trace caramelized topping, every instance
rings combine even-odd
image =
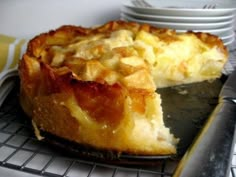
[[[116,84],[113,85],[101,84],[93,82],[87,82],[74,80],[72,84],[77,101],[79,106],[89,114],[91,118],[101,123],[108,123],[108,124],[113,126],[118,125],[120,121],[124,118],[123,113],[124,115],[124,104],[127,93],[126,92],[120,85]]]

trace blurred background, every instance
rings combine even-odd
[[[115,20],[120,18],[120,9],[121,9],[123,0],[100,0],[98,1],[90,0],[27,0],[0,0],[0,33],[22,38],[30,38],[35,35],[39,33],[47,31],[50,29],[54,29],[62,25],[66,24],[79,25],[87,27],[90,26],[104,23],[111,20]],[[206,4],[210,4],[222,3],[226,5],[229,4],[235,6],[236,0],[187,0],[189,1],[205,2]],[[175,0],[180,2],[185,0]]]
[[[100,0],[98,1],[90,0],[28,0],[0,0],[0,33],[11,35],[17,37],[24,38],[28,38],[33,36],[41,32],[44,32],[58,27],[62,25],[68,24],[77,25],[88,26],[105,23],[105,22],[110,20],[119,19],[120,8],[121,6],[122,0]]]

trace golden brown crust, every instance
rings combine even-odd
[[[149,32],[165,40],[170,42],[174,40],[178,40],[175,38],[176,32],[173,30],[167,29],[163,29],[145,24],[138,24],[133,22],[117,21],[112,21],[104,25],[94,28],[86,28],[78,26],[66,25],[61,27],[56,30],[53,30],[48,33],[44,33],[37,36],[31,40],[28,47],[27,52],[28,55],[36,56],[37,58],[39,51],[40,47],[41,49],[54,44],[60,45],[70,41],[75,37],[78,36],[85,36],[100,33],[109,33],[116,30],[123,29],[127,29],[132,31],[136,33],[139,31],[143,30],[147,32]],[[195,33],[190,31],[186,33],[197,35],[196,36],[205,43],[211,46],[214,45],[218,46],[227,56],[228,54],[226,47],[223,44],[221,40],[216,36],[208,33],[199,32]]]
[[[24,110],[40,129],[79,143],[86,144],[99,148],[139,154],[169,154],[176,153],[175,145],[177,141],[165,126],[162,117],[161,101],[159,95],[155,92],[156,86],[165,86],[183,83],[188,83],[201,80],[192,79],[192,70],[188,68],[190,61],[182,61],[177,65],[167,71],[172,76],[180,75],[174,80],[168,76],[163,79],[165,75],[156,61],[149,60],[149,51],[152,46],[151,52],[155,51],[158,57],[164,49],[155,47],[156,41],[164,42],[167,46],[177,42],[181,42],[185,36],[179,37],[174,30],[161,29],[145,24],[141,25],[136,23],[120,21],[113,21],[101,26],[92,28],[86,28],[74,26],[63,26],[59,28],[35,37],[29,42],[27,50],[19,64],[19,71],[21,82],[21,104]],[[220,39],[210,34],[187,32],[187,37],[201,43],[197,51],[206,50],[212,50],[214,54],[219,54],[216,64],[217,72],[212,72],[202,79],[217,77],[226,59],[227,51]],[[137,40],[137,44],[130,43],[131,40]],[[168,65],[173,66],[170,59]],[[209,72],[204,70],[200,68],[201,72]],[[155,84],[152,77],[156,77]],[[141,38],[146,35],[145,39]]]

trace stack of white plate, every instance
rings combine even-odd
[[[208,3],[200,1],[188,1],[154,0],[124,0],[123,5],[121,9],[121,18],[122,20],[138,22],[139,23],[147,23],[156,26],[160,28],[167,28],[174,29],[178,32],[192,31],[199,32],[205,32],[217,35],[222,39],[225,45],[231,44],[234,40],[235,35],[234,28],[234,21],[236,9],[234,6],[235,4],[226,3],[222,4],[218,2],[219,3]]]

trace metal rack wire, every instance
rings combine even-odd
[[[136,166],[129,167],[125,166],[112,165],[104,163],[100,163],[92,161],[88,161],[85,159],[79,159],[61,152],[43,141],[39,141],[35,138],[33,130],[29,120],[21,113],[18,101],[16,90],[13,90],[4,103],[4,104],[0,111],[0,166],[1,166],[42,176],[65,177],[72,177],[76,176],[87,177],[97,176],[108,177],[120,177],[124,176],[135,177],[168,177],[172,175],[177,164],[177,161],[166,160],[162,160],[160,164],[158,165],[146,167]]]

